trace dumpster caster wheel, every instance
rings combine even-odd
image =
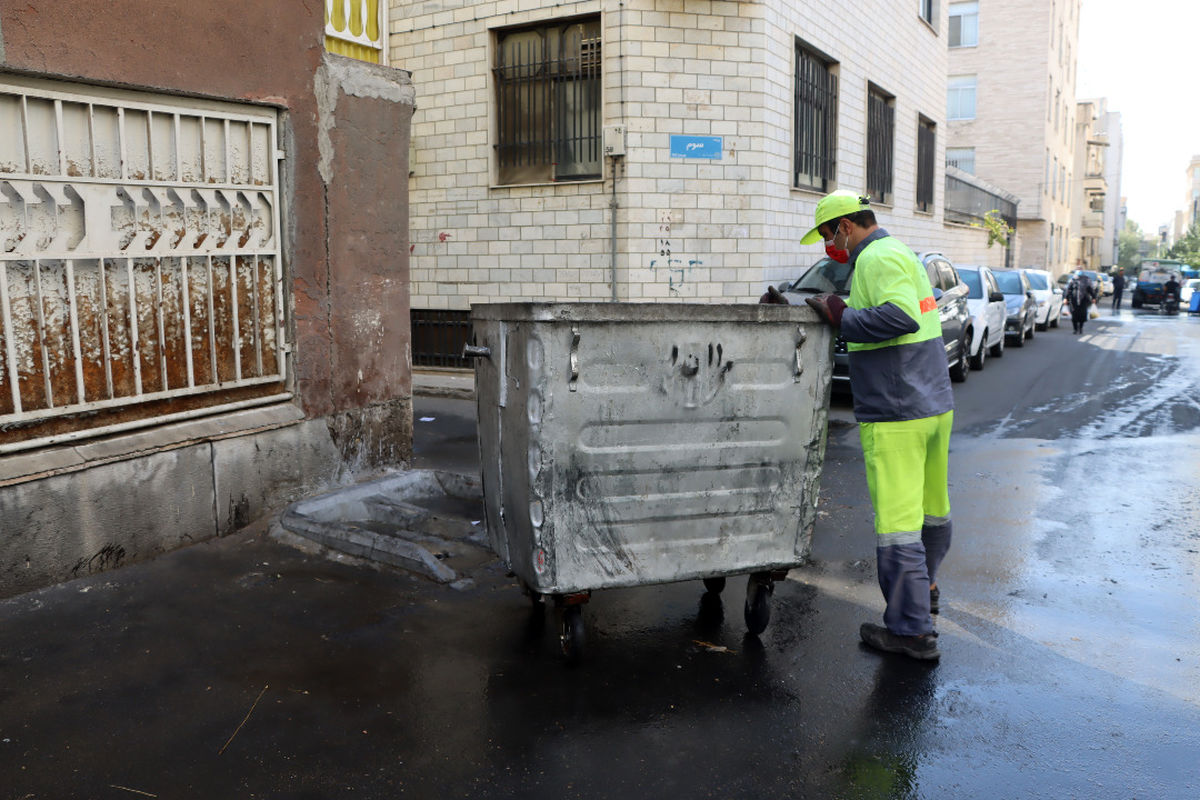
[[[773,583],[768,575],[755,574],[750,576],[748,583],[744,611],[745,620],[748,631],[754,635],[760,635],[766,628],[770,619],[770,603],[773,590]]]
[[[706,590],[714,594],[720,594],[724,589],[726,585],[726,578],[722,576],[723,577],[712,577],[703,579],[703,584]]]
[[[562,614],[560,637],[560,642],[563,654],[568,664],[578,664],[582,657],[585,644],[585,633],[581,605],[572,605],[564,608]]]

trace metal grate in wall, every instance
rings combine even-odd
[[[468,310],[421,310],[413,309],[411,313],[413,366],[460,368],[470,369],[474,367],[471,361],[462,357],[463,346],[470,341],[471,327]]]

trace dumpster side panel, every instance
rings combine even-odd
[[[619,310],[607,306],[604,321],[529,319],[507,330],[504,406],[499,416],[504,440],[499,452],[484,443],[487,394],[480,392],[480,419],[489,525],[494,524],[487,462],[501,462],[504,511],[497,549],[519,576],[539,592],[558,593],[671,581],[795,566],[808,554],[821,468],[831,367],[829,330],[809,316],[781,315],[778,320],[689,320],[686,306],[671,305],[655,317],[642,308],[630,320],[611,319]],[[497,324],[490,320],[476,323],[477,331]],[[524,426],[524,440],[512,430]]]

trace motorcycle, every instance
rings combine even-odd
[[[1173,293],[1167,293],[1164,297],[1161,309],[1164,314],[1169,315],[1177,315],[1179,311],[1180,300],[1178,295]]]

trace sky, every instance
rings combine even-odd
[[[1200,3],[1190,0],[1081,0],[1076,99],[1108,98],[1108,111],[1121,112],[1124,143],[1121,194],[1127,198],[1128,218],[1137,222],[1145,233],[1156,233],[1161,224],[1173,224],[1175,210],[1184,210],[1188,195],[1187,168],[1191,155],[1200,155],[1200,99],[1196,91],[1196,79],[1200,74]]]

